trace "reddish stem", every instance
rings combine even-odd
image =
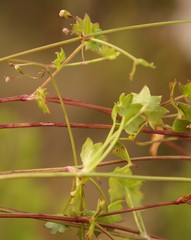
[[[67,127],[66,123],[64,122],[32,122],[30,123],[18,123],[4,124],[0,124],[0,129],[15,128],[26,128],[31,127],[29,128],[36,127]],[[111,127],[111,125],[107,124],[93,124],[75,123],[70,123],[70,126],[74,128],[83,128],[100,129],[110,129]]]
[[[137,207],[131,208],[120,210],[109,212],[104,214],[100,214],[99,217],[105,217],[113,215],[127,213],[137,211],[153,208],[166,206],[173,205],[182,204],[185,202],[177,202],[177,200],[174,201],[166,202],[165,202],[153,204]]]
[[[14,213],[0,213],[0,218],[17,218],[30,219],[45,220],[60,221],[76,223],[84,223],[89,224],[90,222],[90,218],[84,217],[72,217],[56,215],[45,214],[31,213],[23,212],[16,210],[14,210]],[[100,222],[96,222],[101,226],[107,228],[123,231],[136,234],[140,234],[141,233],[137,230],[136,230],[126,227],[113,224],[111,224]],[[159,238],[151,234],[148,235],[156,239],[160,239]]]

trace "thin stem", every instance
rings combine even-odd
[[[96,36],[104,34],[108,34],[125,31],[130,30],[141,29],[146,28],[163,26],[170,25],[180,24],[191,23],[191,20],[182,20],[178,21],[171,21],[152,23],[144,24],[129,26],[118,28],[111,29],[107,30],[99,31],[99,32],[87,35],[85,36],[88,37]],[[0,57],[0,62],[7,61],[11,59],[38,52],[53,48],[68,44],[76,42],[81,40],[81,37],[78,37],[58,42],[35,48],[25,51],[14,54],[1,58]]]
[[[84,44],[82,44],[78,46],[67,58],[61,65],[59,68],[54,71],[51,75],[53,77],[57,76],[60,71],[61,71],[64,66],[65,68],[65,64],[69,63],[73,58],[75,56],[76,56],[79,51],[81,51],[82,47],[83,49]],[[50,77],[38,88],[43,88],[51,81],[51,77]]]
[[[80,223],[90,224],[90,219],[87,217],[73,217],[58,215],[50,214],[46,214],[32,213],[24,212],[16,210],[12,210],[14,211],[7,211],[7,213],[0,213],[0,218],[14,218],[18,219],[20,218],[31,219],[35,219],[45,221],[50,220],[53,222],[60,222],[63,224],[65,224],[74,227],[80,228]],[[138,231],[124,226],[106,223],[101,222],[97,222],[101,227],[109,229],[118,230],[126,233],[128,237],[129,235],[130,237],[129,233],[137,234],[133,236],[135,236],[140,233]],[[155,239],[159,239],[159,238],[155,236],[150,234],[151,237]],[[117,236],[118,236],[118,233],[117,232],[113,232],[111,233]],[[140,239],[144,239],[142,238],[137,238]],[[87,228],[86,224],[85,227]],[[97,229],[98,231],[100,230],[98,229]],[[133,237],[132,234],[131,237]]]
[[[67,124],[64,122],[32,122],[30,123],[20,123],[4,124],[0,124],[0,129],[20,128],[25,128],[42,127],[67,127]],[[74,123],[70,123],[70,127],[75,128],[81,128],[98,129],[110,129],[111,127],[111,125],[107,124],[94,124]]]
[[[141,146],[145,146],[150,145],[154,143],[161,143],[166,142],[179,140],[175,137],[168,137],[170,138],[166,138],[157,140],[153,140],[149,141],[141,142],[135,140],[134,142],[138,145]],[[129,140],[125,138],[124,138],[120,138],[120,140]]]
[[[76,147],[72,131],[70,124],[70,121],[65,107],[64,100],[63,102],[62,97],[59,89],[56,83],[56,81],[52,75],[50,75],[50,77],[52,80],[53,85],[55,89],[61,104],[61,107],[63,112],[67,127],[70,140],[72,149],[73,157],[75,166],[79,165],[78,164],[78,160],[77,156]]]
[[[0,62],[6,61],[16,58],[26,55],[35,53],[43,51],[49,49],[57,47],[68,44],[73,43],[79,41],[80,41],[81,37],[77,37],[75,38],[74,38],[67,40],[62,41],[54,43],[39,47],[28,50],[14,54],[1,58],[0,57]]]
[[[102,189],[99,185],[100,184],[97,184],[95,180],[91,178],[89,179],[92,184],[94,185],[100,194],[103,200],[105,201],[106,207],[108,210],[108,205],[106,197]]]
[[[37,178],[60,178],[77,177],[82,178],[91,177],[89,178],[97,177],[108,178],[112,177],[113,178],[126,179],[130,179],[148,181],[172,182],[189,183],[191,182],[191,178],[181,177],[176,177],[160,176],[156,176],[128,175],[119,173],[109,172],[95,172],[87,173],[79,171],[73,172],[68,172],[67,168],[64,169],[65,172],[61,171],[52,171],[46,172],[30,171],[31,172],[25,171],[20,172],[18,171],[10,171],[0,172],[0,180],[16,179]]]
[[[165,202],[158,203],[142,206],[129,208],[121,210],[108,212],[109,213],[100,214],[99,217],[104,217],[111,216],[119,214],[123,214],[132,212],[137,211],[149,209],[160,207],[172,205],[178,205],[177,200],[173,201]]]
[[[130,26],[128,26],[117,28],[106,30],[100,31],[96,33],[94,33],[93,36],[95,36],[114,33],[119,32],[132,30],[148,28],[155,27],[165,26],[170,25],[180,24],[191,23],[191,20],[179,20],[175,21],[169,21],[161,22],[149,23],[136,25]],[[92,35],[93,34],[88,34],[90,35],[86,35],[86,37],[91,37]]]
[[[140,235],[146,237],[148,240],[148,238],[145,226],[142,218],[140,212],[134,211],[133,212],[134,219],[138,228],[140,232]],[[127,193],[128,199],[129,204],[131,208],[134,208],[134,204],[131,196],[129,193]]]
[[[107,230],[97,223],[95,221],[95,228],[96,226],[99,230],[100,228],[101,233],[102,232],[112,240],[115,240],[112,236]]]
[[[126,51],[112,44],[101,40],[96,38],[91,38],[91,41],[96,42],[103,45],[110,47],[121,53],[133,61],[136,62],[138,59]]]

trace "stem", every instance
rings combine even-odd
[[[87,35],[85,36],[88,37],[97,36],[99,35],[108,34],[112,33],[125,31],[130,30],[141,29],[146,28],[163,26],[170,25],[180,24],[191,23],[191,20],[182,20],[178,21],[171,21],[152,23],[144,24],[129,26],[118,28],[111,29],[107,30],[99,31],[99,32]],[[58,47],[64,45],[76,42],[81,40],[81,37],[78,37],[58,42],[35,48],[25,51],[14,54],[1,58],[0,57],[0,62],[7,61],[13,58],[21,57],[22,56],[29,54],[38,52],[52,48]]]
[[[136,211],[144,210],[154,208],[166,206],[173,205],[178,205],[177,200],[174,201],[164,202],[152,204],[143,206],[135,207],[130,208],[121,210],[108,212],[109,213],[100,214],[99,217],[105,217],[113,215],[122,214],[128,213]]]
[[[6,211],[6,209],[3,209],[4,212],[7,212],[5,213],[0,213],[0,218],[13,218],[20,219],[18,218],[25,219],[35,219],[45,221],[50,220],[53,222],[58,222],[58,221],[64,224],[74,227],[80,228],[79,222],[80,223],[90,224],[89,223],[90,221],[88,217],[73,217],[65,216],[50,214],[45,214],[31,213],[19,211],[18,210]],[[109,229],[118,230],[126,233],[128,237],[129,236],[131,236],[128,234],[137,234],[130,237],[132,237],[137,235],[138,233],[139,235],[139,231],[126,227],[113,224],[98,222],[99,226]],[[159,239],[159,238],[155,236],[150,234],[151,237],[155,239]],[[118,236],[118,232],[112,232],[112,234]],[[142,240],[144,239],[142,238],[137,238]]]
[[[55,89],[61,104],[61,107],[63,112],[67,127],[70,140],[72,149],[73,157],[75,166],[79,165],[78,164],[78,160],[77,156],[76,147],[73,135],[71,128],[69,119],[65,106],[64,102],[63,102],[61,94],[54,78],[54,76],[53,78],[51,74],[50,77],[51,78]]]
[[[121,53],[133,61],[136,62],[138,59],[126,51],[112,44],[96,38],[91,38],[91,41],[96,42],[101,44],[112,48]]]
[[[141,212],[133,211],[133,215],[137,226],[140,232],[141,236],[146,237],[148,240],[148,237],[144,223],[140,213]],[[131,208],[134,208],[134,204],[132,200],[132,198],[130,194],[131,193],[127,193],[128,197],[128,201]]]
[[[42,172],[34,170],[30,170],[30,172],[24,170],[20,172],[21,171],[10,171],[0,172],[0,180],[16,179],[37,178],[56,178],[77,177],[82,178],[91,177],[89,178],[95,177],[110,178],[110,177],[114,178],[125,179],[130,179],[148,181],[172,182],[189,183],[191,182],[191,178],[182,177],[154,176],[131,175],[122,174],[110,172],[93,172],[89,173],[79,172],[68,172],[67,168],[66,168],[59,171],[54,171]]]
[[[100,31],[96,33],[94,33],[93,36],[95,36],[114,33],[119,32],[131,30],[142,29],[146,28],[157,27],[171,25],[180,24],[191,23],[191,20],[176,20],[174,21],[157,22],[153,23],[141,24],[138,25],[128,26],[117,28],[106,30]],[[91,37],[92,35],[93,34],[88,34],[90,35],[86,35],[86,37]]]
[[[35,53],[49,49],[57,47],[68,44],[76,42],[80,40],[81,38],[82,37],[77,37],[75,38],[74,38],[67,40],[62,41],[54,43],[39,47],[28,50],[14,54],[1,58],[0,57],[0,62],[11,60],[11,59],[19,57],[26,55]]]
[[[108,205],[106,197],[102,189],[99,185],[100,184],[95,183],[97,182],[91,178],[89,179],[90,181],[94,186],[95,188],[96,186],[96,188],[100,194],[103,200],[105,201],[106,207],[108,210]]]
[[[66,64],[71,61],[74,56],[76,56],[76,55],[84,46],[84,44],[82,44],[78,46],[68,57],[61,65],[60,68],[57,69],[51,74],[53,78],[61,71],[64,66],[65,68],[65,64]],[[51,81],[51,77],[50,77],[38,88],[43,88]]]
[[[109,232],[103,227],[102,226],[95,222],[95,226],[99,229],[100,229],[101,232],[105,233],[106,237],[107,235],[111,240],[115,240]]]
[[[67,124],[64,122],[32,122],[30,123],[20,123],[4,124],[0,124],[0,129],[18,128],[25,128],[42,127],[67,127]],[[75,128],[81,128],[98,129],[110,129],[111,127],[111,125],[107,124],[93,124],[75,123],[70,123],[70,127]]]

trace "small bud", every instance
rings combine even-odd
[[[68,35],[70,31],[69,30],[68,28],[63,28],[62,31],[65,35]]]
[[[5,78],[5,82],[7,83],[12,79],[10,78],[12,77],[8,76],[3,77]]]
[[[17,63],[15,66],[15,70],[19,73],[24,74],[21,68]]]
[[[59,13],[59,16],[66,19],[69,18],[73,18],[73,16],[71,15],[69,11],[65,10],[61,10]]]

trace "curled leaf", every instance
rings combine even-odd
[[[58,70],[60,68],[62,63],[63,63],[66,58],[66,56],[64,51],[61,47],[61,51],[60,52],[56,52],[56,54],[57,58],[52,62],[55,66]]]
[[[43,112],[44,113],[50,113],[49,109],[46,103],[46,97],[48,94],[46,90],[46,88],[38,88],[35,92],[35,99],[37,102],[38,106]]]

